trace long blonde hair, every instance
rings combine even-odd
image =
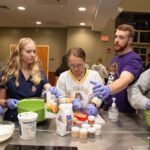
[[[19,87],[19,76],[21,68],[21,53],[23,48],[28,44],[32,42],[35,43],[32,39],[28,38],[21,38],[16,46],[14,50],[12,50],[12,53],[9,60],[8,61],[6,68],[4,70],[3,75],[1,79],[1,83],[4,84],[8,81],[10,77],[14,76],[15,77],[15,81],[16,87]],[[34,61],[31,65],[30,65],[32,81],[35,85],[39,84],[42,78],[40,71],[41,66],[41,62],[38,56],[36,55],[35,54]]]

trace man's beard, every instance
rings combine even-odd
[[[127,43],[123,46],[118,45],[120,44],[115,44],[114,49],[115,52],[120,52],[124,51],[127,47],[128,46],[128,42],[125,42]],[[117,45],[117,49],[116,47]]]

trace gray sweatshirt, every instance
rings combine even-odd
[[[150,69],[147,70],[141,74],[139,78],[136,82],[137,83],[135,83],[128,88],[128,99],[132,107],[134,107],[136,109],[145,109],[146,105],[146,103],[149,99],[150,101]]]

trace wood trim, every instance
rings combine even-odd
[[[53,86],[55,86],[56,82],[55,72],[49,72],[48,75],[49,83]]]

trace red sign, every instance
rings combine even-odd
[[[109,37],[106,35],[102,35],[101,37],[101,41],[105,42],[109,41]]]

